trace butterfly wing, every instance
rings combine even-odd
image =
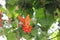
[[[27,15],[25,20],[27,25],[28,24],[30,23],[30,19],[29,15]]]
[[[23,23],[25,23],[25,19],[20,16],[18,16],[18,19]]]

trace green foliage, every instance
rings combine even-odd
[[[27,39],[27,40],[31,40],[31,38],[36,37],[36,40],[47,40],[47,35],[48,37],[47,32],[53,22],[58,18],[60,19],[60,1],[58,0],[7,0],[6,6],[7,8],[7,10],[6,10],[2,8],[0,8],[1,10],[7,14],[9,18],[13,18],[15,20],[13,21],[12,22],[12,26],[14,27],[10,28],[13,29],[17,27],[18,23],[17,24],[18,19],[17,21],[17,16],[19,15],[23,16],[23,14],[25,18],[27,14],[29,14],[31,19],[33,16],[32,16],[35,8],[36,14],[36,19],[37,19],[36,23],[39,23],[43,26],[40,27],[35,24],[32,22],[31,23],[31,24],[33,27],[32,31],[29,35],[28,33],[26,34],[23,32],[22,27],[19,26],[19,29],[14,31],[15,32],[12,32],[8,34],[7,33],[10,29],[4,29],[5,36],[6,35],[8,38],[8,40],[16,40],[16,36],[21,37],[23,37]],[[38,28],[41,28],[42,30],[42,32],[39,36],[38,33]],[[53,33],[53,35],[51,35],[52,37],[58,34],[59,35],[59,32],[56,32],[57,34]],[[55,39],[59,40],[60,37],[55,37],[57,38],[52,40],[57,40]],[[16,8],[17,4],[18,6],[18,11]],[[33,8],[34,8],[34,9],[33,10]],[[34,24],[34,25],[33,26],[33,24]],[[17,36],[17,34],[18,34],[18,35]],[[12,39],[12,37],[13,37],[13,38]]]
[[[41,8],[37,9],[36,13],[36,17],[42,19],[40,18],[44,18],[44,8]]]

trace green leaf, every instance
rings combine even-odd
[[[36,13],[36,17],[39,18],[43,18],[44,16],[44,8],[41,8],[37,9]]]
[[[57,36],[59,32],[57,29],[50,37],[54,38],[51,40],[57,40],[58,36]]]

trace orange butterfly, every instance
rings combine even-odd
[[[0,10],[0,27],[2,27],[2,10]]]
[[[30,18],[28,14],[25,19],[20,16],[18,16],[18,18],[23,24],[22,23],[22,28],[25,33],[30,33],[32,29],[32,26],[29,25],[31,19]]]

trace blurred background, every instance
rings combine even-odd
[[[8,17],[9,18],[9,24],[11,24],[12,23],[12,28],[10,28],[8,29],[8,28],[4,28],[4,33],[3,34],[5,34],[7,37],[8,40],[20,40],[20,38],[22,38],[22,40],[25,40],[26,39],[26,40],[60,40],[60,29],[59,28],[60,27],[60,0],[2,0],[2,2],[0,2],[0,10],[2,10],[4,14],[5,13]],[[31,21],[31,25],[34,28],[30,34],[24,34],[22,29],[21,28],[20,26],[17,30],[14,30],[16,27],[18,23],[17,22],[18,21],[17,17],[19,15],[25,18],[27,16],[28,13],[29,14],[32,21]],[[51,34],[48,33],[48,31],[50,32],[49,30],[52,24],[54,23],[54,27],[51,28],[51,32],[52,30],[55,30],[54,32],[52,32]],[[11,30],[11,29],[15,31],[8,33],[9,30]],[[57,28],[56,30],[54,28]],[[23,36],[25,39],[23,39]],[[59,27],[57,27],[58,25]],[[18,39],[16,39],[17,37]],[[57,21],[57,24],[56,24]],[[40,24],[41,24],[41,27]],[[57,20],[58,19],[58,20]],[[11,21],[12,20],[12,21]],[[8,24],[8,23],[7,23]],[[57,26],[56,26],[57,25]],[[55,26],[56,26],[56,27]],[[40,29],[39,28],[40,28]],[[39,29],[39,30],[38,29]],[[8,33],[8,34],[7,34]]]

